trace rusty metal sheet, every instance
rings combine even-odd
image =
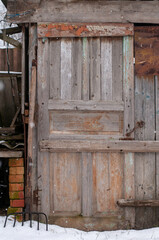
[[[101,23],[77,23],[73,24],[67,23],[40,23],[38,26],[38,37],[41,38],[47,37],[51,38],[62,37],[87,37],[108,36],[120,36],[133,35],[134,31],[133,28],[133,24],[115,23],[109,23],[105,24]]]
[[[159,74],[159,26],[136,26],[135,29],[135,74],[140,76],[147,75],[155,75]]]

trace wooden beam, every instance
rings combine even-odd
[[[133,35],[134,31],[133,24],[113,23],[106,23],[108,24],[100,23],[76,23],[72,24],[68,23],[42,23],[38,25],[38,37],[40,38],[47,37],[51,38],[64,37],[95,37],[114,36],[114,37]]]
[[[22,134],[18,134],[20,135],[5,136],[0,136],[0,140],[6,141],[15,140],[24,140],[24,135]]]
[[[126,199],[121,199],[117,201],[117,204],[121,207],[159,207],[159,200],[142,200]]]
[[[117,141],[99,140],[101,139],[95,140],[68,140],[64,140],[60,139],[60,141],[57,137],[57,139],[46,140],[40,141],[40,150],[42,151],[57,152],[159,152],[159,141]]]
[[[8,36],[2,33],[0,33],[0,39],[7,42],[8,43],[14,46],[14,47],[21,48],[22,48],[22,44],[18,41],[12,38],[11,38]]]
[[[27,4],[22,1],[14,1],[8,0],[8,13],[7,15],[9,20],[19,23],[30,22],[35,22],[33,23],[42,22],[71,22],[69,23],[78,22],[99,22],[129,23],[159,23],[159,1],[110,1],[100,0],[92,1],[94,0],[85,1],[81,0],[75,1],[71,0],[61,1],[57,0],[51,1],[42,0],[40,4],[35,4],[31,3]]]
[[[5,35],[10,35],[22,32],[22,28],[20,27],[10,27],[12,28],[1,29],[2,33],[7,34]]]
[[[0,128],[0,134],[14,133],[15,133],[15,127],[11,126],[12,127],[4,128]]]
[[[70,100],[71,101],[59,100],[54,100],[50,99],[49,101],[48,108],[50,110],[73,110],[90,111],[124,111],[124,103],[122,102],[116,102],[94,101],[95,100],[86,101],[80,100],[76,101]]]
[[[23,151],[0,151],[0,158],[18,158],[23,156]]]

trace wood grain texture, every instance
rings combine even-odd
[[[52,200],[50,202],[50,206],[52,214],[56,216],[63,215],[70,215],[68,216],[75,215],[79,215],[81,212],[81,169],[80,154],[78,153],[53,153],[55,154],[50,154],[50,183],[51,181],[50,189],[50,193],[49,193]]]
[[[97,37],[120,36],[124,36],[133,35],[133,25],[131,24],[127,24],[115,23],[117,24],[109,23],[105,24],[99,23],[93,23],[95,24],[87,23],[78,23],[72,24],[68,23],[64,22],[66,23],[44,23],[38,24],[38,38],[49,37],[49,38],[68,37]]]
[[[23,152],[21,151],[0,151],[0,157],[3,158],[18,158],[23,157]]]
[[[38,42],[38,80],[37,84],[38,90],[37,94],[38,100],[38,137],[38,141],[42,140],[43,139],[48,138],[49,134],[49,122],[48,109],[49,87],[49,77],[50,79],[49,72],[49,57],[48,59],[49,51],[49,44],[48,40],[44,41],[40,40]],[[38,152],[38,167],[37,171],[38,177],[38,189],[40,189],[39,194],[39,200],[41,205],[37,207],[39,212],[39,209],[47,214],[49,214],[49,210],[48,206],[50,205],[49,190],[49,156],[47,152],[43,153]],[[47,188],[45,187],[48,186]]]
[[[102,38],[101,43],[101,96],[102,100],[109,101],[113,100],[112,99],[112,39],[110,38]]]
[[[72,46],[71,41],[67,40],[69,39],[64,39],[62,40],[61,41],[61,99],[71,99],[71,56]]]
[[[60,141],[57,137],[49,140],[44,140],[40,142],[40,150],[43,151],[57,152],[61,151],[72,152],[83,152],[81,151],[88,152],[128,152],[126,153],[133,152],[137,152],[141,153],[143,152],[147,152],[151,153],[159,151],[159,142],[157,141],[123,141],[117,140],[119,141],[114,141],[98,139],[97,140],[93,139],[90,140],[86,139],[85,140],[81,139],[76,140],[70,139],[60,139]],[[131,159],[130,164],[133,165]],[[134,176],[131,173],[132,177]],[[152,161],[153,163],[153,158]]]
[[[49,51],[50,59],[49,65],[50,75],[50,87],[49,92],[50,90],[50,94],[49,98],[54,100],[55,99],[60,99],[61,97],[61,41],[57,39],[53,39],[51,40],[50,41]]]
[[[135,131],[135,140],[155,140],[155,132],[154,134],[155,128],[155,107],[154,102],[155,104],[154,85],[154,80],[153,76],[150,77],[146,76],[140,77],[136,76],[135,81],[135,123],[138,119],[142,119],[145,123],[144,127]],[[147,153],[143,154],[135,154],[135,194],[137,200],[146,200],[155,199],[155,159],[155,154],[151,153]],[[145,208],[141,209],[136,209],[136,227],[141,228],[154,226],[155,222],[155,210],[150,208],[148,209]]]
[[[72,54],[71,73],[72,78],[71,87],[71,99],[74,100],[81,100],[82,88],[82,54],[82,39],[80,38],[73,38],[72,41]]]
[[[122,207],[159,207],[159,200],[137,200],[131,199],[127,200],[125,199],[121,199],[117,201],[118,205]]]
[[[92,100],[100,100],[100,93],[101,85],[100,78],[101,54],[101,43],[100,38],[91,38],[90,43],[90,78],[90,95],[89,99]]]
[[[84,153],[83,151],[82,156],[82,164],[81,162],[82,170],[82,216],[87,217],[91,217],[93,214],[93,178],[93,169],[92,165],[93,165],[92,161],[92,157],[91,153]]]
[[[133,37],[131,37],[127,36],[123,38],[123,92],[125,105],[124,114],[124,136],[134,128],[134,77],[133,56]],[[125,198],[130,198],[128,199],[134,198],[135,194],[134,187],[134,155],[130,149],[130,153],[125,153],[124,168],[124,190]],[[131,228],[135,226],[135,209],[131,208],[127,209],[126,207],[125,212],[125,218]],[[134,133],[132,131],[131,137],[134,137]]]
[[[113,101],[117,101],[119,102],[123,100],[123,38],[113,38],[112,43],[112,95]]]
[[[92,154],[93,166],[93,194],[94,198],[93,209],[93,216],[99,216],[103,217],[109,215],[107,214],[114,215],[121,214],[122,210],[118,207],[116,203],[118,199],[122,196],[123,196],[123,155],[119,153],[94,153]]]
[[[93,134],[114,134],[118,135],[119,134],[121,135],[123,131],[123,113],[119,112],[106,112],[100,111],[96,112],[96,111],[92,112],[86,111],[88,112],[82,111],[59,111],[55,110],[57,111],[51,111],[49,112],[50,122],[50,134],[52,134],[58,132],[62,134],[71,133],[83,133],[88,134],[86,133]]]
[[[158,15],[159,9],[159,3],[155,1],[98,1],[100,0],[94,1],[83,2],[82,0],[78,1],[72,1],[62,2],[57,0],[55,1],[49,1],[43,0],[39,6],[35,4],[26,3],[22,3],[14,2],[10,0],[8,3],[8,20],[16,22],[36,22],[68,22],[68,18],[70,22],[90,22],[94,23],[95,21],[106,23],[104,22],[117,23],[117,22],[124,23],[130,22],[135,23],[159,23],[159,19]],[[27,14],[24,14],[26,10]]]
[[[48,105],[48,109],[51,110],[65,110],[84,111],[108,111],[115,112],[113,111],[122,112],[124,111],[124,103],[121,101],[115,102],[117,101],[99,101],[91,100],[87,101],[79,100],[69,100],[71,101],[63,100],[49,100]]]

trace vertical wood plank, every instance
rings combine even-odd
[[[51,163],[53,161],[51,165],[53,164],[52,172],[50,177],[52,178],[51,180],[52,184],[50,185],[54,188],[50,189],[50,194],[53,202],[49,202],[52,210],[53,215],[61,215],[68,214],[69,216],[74,215],[79,215],[81,212],[81,175],[80,158],[81,154],[79,153],[58,153],[56,154],[51,154],[50,159]]]
[[[83,57],[82,62],[83,80],[82,81],[82,100],[89,100],[89,42],[87,38],[82,38],[82,42],[83,46],[82,53]]]
[[[25,28],[23,25],[22,32],[22,75],[21,90],[21,111],[22,115],[24,114],[24,110],[25,98],[25,79],[26,81],[25,76],[26,72],[24,71],[26,71],[25,66],[26,62],[25,64],[25,51],[26,53],[25,44]]]
[[[72,75],[72,80],[71,95],[71,99],[74,100],[81,100],[81,93],[82,76],[82,40],[79,38],[74,38],[72,41]]]
[[[82,188],[82,216],[89,217],[87,216],[92,216],[92,198],[93,200],[92,191],[92,184],[96,184],[94,183],[93,182],[92,164],[92,158],[91,153],[82,153]]]
[[[155,95],[156,99],[155,104],[155,119],[156,127],[155,131],[156,129],[156,134],[155,139],[158,140],[159,140],[159,77],[157,76],[155,76]],[[159,153],[156,153],[156,199],[159,199]],[[158,222],[159,207],[158,209],[157,207],[156,212],[156,222]]]
[[[50,56],[50,91],[50,99],[60,99],[61,95],[61,57],[60,59],[61,53],[61,40],[59,39],[53,40],[55,39],[51,39],[50,42],[50,48],[49,52]]]
[[[93,215],[96,216],[106,216],[113,213],[120,214],[123,210],[119,207],[116,205],[117,200],[123,197],[123,155],[119,153],[94,153],[92,154],[93,166]]]
[[[64,99],[71,100],[71,81],[72,77],[71,76],[71,60],[72,44],[71,39],[66,39],[68,38],[61,40],[61,99]]]
[[[122,38],[113,38],[112,45],[112,86],[113,84],[112,89],[113,101],[119,101],[123,100],[123,53],[123,42]]]
[[[127,36],[123,38],[123,80],[124,100],[125,104],[124,115],[124,135],[130,131],[134,128],[134,78],[133,57],[133,37]],[[124,173],[124,177],[125,191],[124,189],[126,199],[130,199],[135,197],[134,184],[134,154],[132,153],[125,153],[124,169],[125,169]],[[135,209],[133,208],[125,208],[125,219],[127,220],[129,227],[134,227],[135,223]],[[131,137],[135,136],[132,132]]]
[[[128,36],[123,38],[123,80],[124,98],[125,105],[124,116],[124,135],[133,129],[134,125],[134,76],[133,57],[133,37]],[[132,134],[131,137],[133,137]]]
[[[32,186],[31,189],[30,195],[32,203],[32,211],[36,211],[38,210],[37,206],[37,202],[33,199],[35,189],[36,191],[37,189],[38,180],[37,171],[37,154],[38,150],[37,141],[37,124],[35,116],[37,103],[37,70],[35,66],[33,67],[33,61],[34,59],[36,63],[37,57],[37,28],[36,24],[33,24],[29,26],[29,104],[30,104],[29,108],[33,108],[29,112],[30,124],[28,132],[28,166],[29,164],[28,170],[27,177],[28,175],[27,184]],[[34,71],[32,71],[33,69],[34,68]]]
[[[140,77],[136,76],[135,79],[135,122],[140,121],[144,121],[145,123],[144,128],[136,129],[135,134],[135,140],[155,140],[155,96],[154,81],[153,76],[149,77],[144,76]],[[136,153],[135,156],[135,187],[136,185],[135,191],[136,199],[140,200],[149,199],[155,199],[155,169],[156,165],[155,160],[155,153]],[[155,209],[147,208],[141,208],[143,209],[138,208],[136,211],[136,228],[146,228],[154,226],[155,222]]]
[[[20,104],[19,94],[18,87],[17,78],[16,77],[12,77],[11,79],[12,85],[12,89],[13,95],[15,106],[16,112],[18,108],[19,108]]]
[[[112,99],[112,39],[110,38],[101,38],[101,100],[111,101]]]
[[[90,45],[90,100],[100,100],[100,88],[101,90],[100,83],[100,66],[101,62],[100,49],[100,38],[91,38]]]
[[[38,106],[39,104],[38,113],[38,141],[42,140],[43,139],[47,139],[49,135],[49,118],[48,109],[49,87],[49,77],[50,79],[49,72],[49,40],[45,38],[45,41],[39,40],[38,43],[38,82],[37,80],[38,88]],[[50,204],[49,199],[50,201],[49,194],[49,182],[50,184],[49,177],[49,154],[47,151],[46,153],[38,152],[38,189],[40,189],[39,195],[41,203],[41,206],[39,206],[39,209],[47,214],[49,214],[49,208]]]

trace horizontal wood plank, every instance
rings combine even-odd
[[[55,100],[50,99],[49,101],[48,108],[50,110],[73,110],[90,111],[124,111],[124,103],[122,102],[115,102],[95,101],[92,100],[88,101],[84,101],[80,100],[76,101]]]
[[[142,200],[126,199],[119,199],[117,202],[117,204],[121,207],[159,207],[159,200]]]
[[[122,112],[102,111],[70,111],[63,111],[55,110],[49,112],[50,128],[50,134],[59,133],[64,134],[69,133],[76,134],[80,133],[87,134],[118,134],[122,135],[123,131],[123,114]]]
[[[96,37],[113,36],[115,37],[131,35],[134,35],[133,24],[114,23],[106,23],[108,24],[100,23],[72,23],[42,23],[38,24],[38,37],[40,38],[47,37],[51,38],[64,37]]]
[[[59,152],[159,152],[159,141],[117,141],[97,140],[73,140],[52,139],[48,140],[44,140],[40,142],[40,151]]]
[[[0,158],[18,158],[23,156],[23,152],[21,151],[0,151]]]
[[[67,22],[69,19],[69,22],[106,22],[118,22],[125,23],[129,22],[134,23],[159,23],[159,14],[158,16],[159,8],[159,1],[104,1],[99,0],[93,1],[84,1],[80,0],[76,1],[69,0],[65,1],[58,1],[60,0],[50,1],[42,0],[39,6],[30,3],[26,4],[17,2],[9,0],[7,6],[8,11],[7,14],[7,18],[12,22],[40,22]]]

